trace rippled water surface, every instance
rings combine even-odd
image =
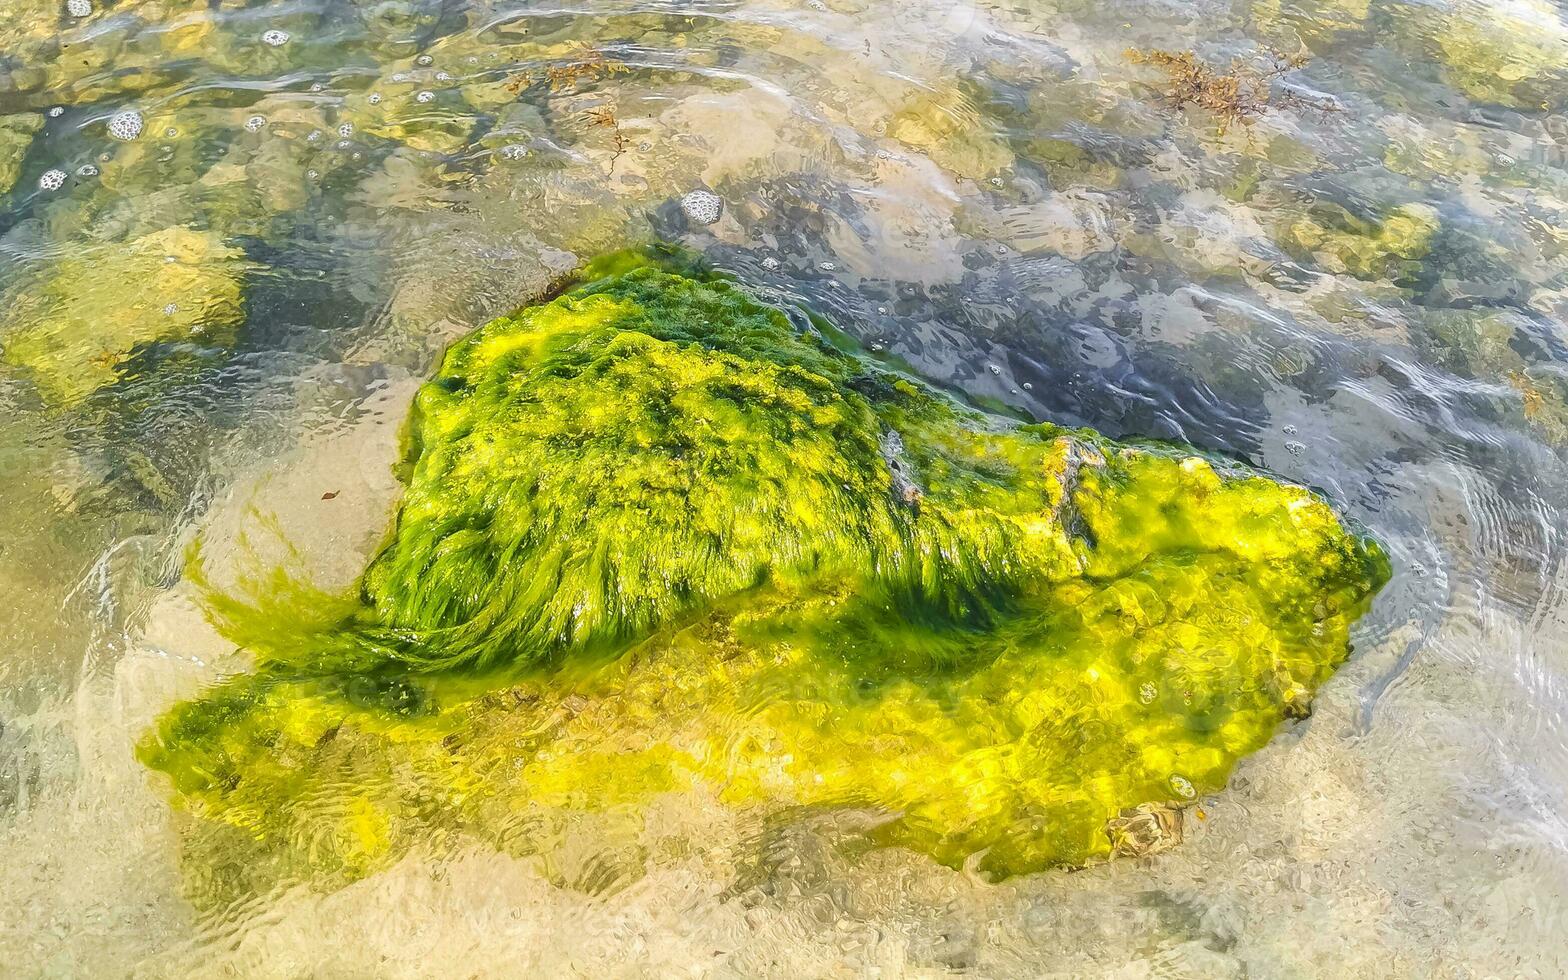
[[[10,976],[1319,976],[1561,976],[1568,968],[1568,574],[1563,561],[1568,469],[1568,14],[1545,0],[1057,0],[587,0],[583,2],[8,0],[0,24],[0,911],[0,961]],[[432,846],[341,890],[285,885],[211,915],[184,898],[177,809],[131,751],[157,713],[245,663],[206,623],[183,577],[185,547],[199,534],[218,564],[286,560],[325,586],[348,585],[381,541],[397,498],[398,430],[413,390],[451,339],[548,291],[594,254],[654,239],[681,243],[774,301],[810,304],[862,341],[987,404],[1108,433],[1185,441],[1316,487],[1388,545],[1396,571],[1308,721],[1289,727],[1202,805],[1183,845],[1153,858],[988,882],[905,851],[847,849],[809,821],[762,837],[718,806],[688,799],[648,815],[658,834],[688,840],[612,887],[561,887],[559,873],[476,846]],[[1245,120],[1178,104],[1152,50],[1189,51],[1219,73],[1267,71],[1275,52],[1295,59]],[[682,197],[705,189],[723,202],[711,224],[681,208]]]

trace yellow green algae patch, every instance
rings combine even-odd
[[[1404,279],[1419,271],[1440,228],[1436,209],[1424,204],[1408,204],[1395,208],[1380,221],[1372,221],[1354,216],[1342,208],[1326,205],[1321,209],[1323,221],[1305,217],[1291,225],[1286,236],[1285,247],[1311,254],[1331,272],[1348,274],[1364,280]]]
[[[5,363],[24,369],[43,393],[55,404],[72,405],[118,377],[124,363],[137,348],[157,342],[184,343],[202,348],[231,345],[244,318],[243,281],[248,266],[240,249],[227,245],[217,234],[174,226],[122,243],[103,244],[50,262],[40,274],[27,276],[0,297],[0,339]]]
[[[363,575],[360,597],[333,605],[291,587],[281,571],[249,596],[214,596],[213,618],[257,656],[257,668],[169,711],[139,748],[143,761],[170,776],[180,802],[194,814],[187,846],[199,892],[224,896],[287,876],[346,882],[430,841],[477,838],[517,854],[546,853],[573,820],[636,812],[665,793],[697,791],[768,820],[819,809],[872,813],[870,838],[999,877],[1137,851],[1177,806],[1224,785],[1236,760],[1264,745],[1348,655],[1348,630],[1389,574],[1385,556],[1309,491],[1175,448],[1119,446],[1092,433],[985,416],[812,334],[728,282],[610,264],[603,278],[483,327],[452,348],[414,406],[406,495],[389,542]]]
[[[0,117],[0,195],[7,193],[16,183],[20,175],[23,162],[34,136],[44,126],[44,116],[34,113],[23,113]]]

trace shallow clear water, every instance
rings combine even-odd
[[[13,976],[834,975],[1562,975],[1568,911],[1568,579],[1561,536],[1568,499],[1568,154],[1568,22],[1551,3],[1042,2],[372,2],[186,4],[16,1],[0,24],[0,183],[16,170],[0,206],[0,514],[0,959]],[[765,836],[713,803],[684,799],[649,817],[660,833],[703,845],[673,849],[619,889],[561,888],[538,866],[473,847],[435,847],[335,893],[288,887],[207,917],[182,898],[176,811],[130,750],[160,710],[245,662],[206,626],[182,577],[182,549],[199,534],[221,564],[285,560],[325,585],[349,583],[381,540],[396,497],[397,430],[413,389],[451,338],[528,301],[597,252],[657,238],[685,244],[773,300],[804,302],[934,379],[1028,416],[1192,443],[1317,487],[1389,545],[1396,571],[1310,720],[1283,733],[1202,806],[1183,846],[1153,858],[987,884],[901,851],[854,852],[810,822]],[[1271,48],[1311,59],[1275,82],[1275,106],[1242,125],[1169,103],[1167,78],[1128,50],[1193,50],[1208,65],[1262,64]],[[679,199],[704,188],[724,201],[712,225],[685,216]],[[103,329],[39,333],[58,308]]]

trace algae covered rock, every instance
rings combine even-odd
[[[243,317],[243,277],[247,268],[242,252],[212,233],[172,227],[121,243],[105,244],[51,261],[36,274],[23,278],[0,298],[0,356],[7,364],[24,369],[43,393],[56,404],[69,405],[116,379],[127,357],[139,347],[159,342],[184,343],[204,348],[231,344]]]
[[[14,186],[20,175],[23,162],[34,136],[44,126],[44,116],[34,113],[24,113],[0,117],[0,194],[5,194]]]
[[[1364,280],[1390,279],[1397,281],[1414,275],[1429,252],[1440,227],[1437,210],[1426,204],[1407,204],[1393,209],[1386,217],[1376,221],[1358,217],[1341,208],[1324,205],[1317,217],[1304,217],[1288,229],[1286,246],[1309,253],[1333,273],[1346,273]]]
[[[1437,56],[1456,85],[1473,98],[1513,105],[1537,100],[1541,93],[1530,90],[1552,79],[1561,79],[1568,59],[1568,29],[1555,5],[1537,0],[1492,0],[1486,3],[1454,5],[1431,32]]]
[[[1348,653],[1348,630],[1387,576],[1386,558],[1308,491],[1174,448],[1120,446],[1086,431],[1017,423],[976,412],[837,343],[799,332],[785,315],[725,281],[608,263],[559,299],[492,322],[455,345],[415,402],[405,494],[391,539],[363,576],[360,596],[332,604],[274,574],[247,596],[212,596],[213,618],[257,656],[258,668],[169,711],[139,749],[194,814],[186,855],[197,895],[214,902],[291,877],[346,882],[430,841],[483,840],[518,854],[546,853],[574,821],[636,812],[663,794],[701,792],[760,820],[808,809],[873,813],[868,837],[1000,877],[1150,848],[1138,820],[1223,786],[1234,763],[1295,717]]]

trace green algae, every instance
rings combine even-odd
[[[242,594],[209,596],[212,619],[255,656],[259,667],[169,711],[139,749],[194,815],[186,850],[194,893],[215,903],[292,876],[345,883],[433,840],[480,839],[518,854],[547,853],[574,819],[611,812],[632,815],[664,793],[696,791],[763,818],[810,808],[874,813],[870,838],[1000,877],[1132,851],[1128,826],[1223,786],[1234,763],[1308,708],[1313,693],[1348,654],[1348,630],[1389,574],[1385,557],[1308,491],[1174,448],[1120,446],[1090,432],[1016,423],[972,410],[827,340],[799,333],[784,314],[723,281],[610,260],[590,271],[604,275],[550,302],[492,322],[456,344],[415,401],[404,499],[389,541],[364,574],[358,598],[321,597],[275,570]]]
[[[44,117],[31,112],[0,117],[0,195],[7,193],[16,183],[21,173],[23,161],[36,133],[43,127]]]
[[[1284,244],[1289,248],[1310,254],[1331,272],[1348,274],[1360,279],[1398,281],[1409,278],[1419,271],[1441,226],[1436,209],[1424,204],[1408,204],[1394,208],[1384,217],[1375,221],[1358,217],[1341,208],[1321,204],[1313,216],[1303,217],[1288,228]]]

